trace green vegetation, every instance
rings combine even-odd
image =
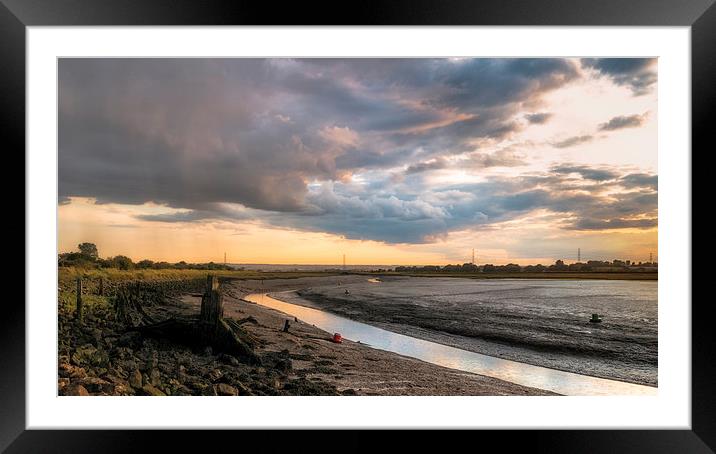
[[[441,271],[433,272],[428,271],[420,272],[388,272],[380,274],[387,275],[422,277],[452,277],[476,279],[589,279],[612,280],[658,280],[658,273],[654,272],[548,272],[510,272],[488,273],[481,272],[469,273],[462,272],[458,273],[445,272]]]
[[[126,256],[120,255],[103,259],[99,257],[98,249],[94,243],[80,243],[78,247],[79,252],[72,252],[59,254],[58,259],[58,266],[63,267],[74,267],[90,269],[95,268],[114,268],[122,270],[145,269],[150,269],[163,270],[167,269],[190,270],[233,270],[234,268],[228,265],[211,262],[199,264],[182,261],[173,264],[164,261],[156,262],[146,259],[134,263],[132,259]]]
[[[634,262],[615,259],[611,262],[590,260],[585,263],[579,262],[566,265],[563,260],[557,260],[554,264],[547,266],[539,264],[522,266],[517,264],[497,265],[490,264],[478,265],[471,263],[459,265],[431,266],[401,266],[395,267],[394,272],[410,275],[434,275],[482,278],[527,278],[598,279],[638,279],[657,280],[658,264],[649,262]]]

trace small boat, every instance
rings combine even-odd
[[[589,319],[590,323],[601,323],[602,321],[601,317],[597,314],[592,314],[592,316],[590,320]]]

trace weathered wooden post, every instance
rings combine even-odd
[[[104,279],[105,278],[101,277],[99,279],[98,291],[98,295],[100,296],[104,296]]]
[[[215,328],[223,317],[223,299],[219,289],[219,285],[217,277],[211,274],[207,276],[207,283],[206,290],[202,298],[201,310],[200,315],[200,320],[210,329]]]
[[[83,313],[82,290],[82,278],[78,276],[77,281],[77,286],[76,293],[77,291],[76,300],[76,306],[75,319],[78,324],[82,324],[83,318]]]

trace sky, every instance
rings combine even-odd
[[[583,260],[648,260],[650,252],[657,256],[657,59],[634,58],[240,59],[65,59],[59,59],[58,178],[58,239],[60,252],[74,251],[80,242],[95,242],[102,257],[124,254],[134,259],[199,262],[227,260],[231,263],[340,264],[344,253],[348,264],[442,264],[470,262],[473,247],[479,263],[550,264],[559,259],[574,263],[579,247]]]

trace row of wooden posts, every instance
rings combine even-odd
[[[83,299],[82,301],[83,282],[82,277],[78,277],[76,280],[76,305],[75,318],[77,322],[81,324],[83,320]],[[104,278],[100,276],[98,284],[98,290],[97,294],[100,296],[104,296]]]
[[[206,290],[202,298],[200,320],[211,326],[216,326],[223,316],[223,299],[219,289],[219,283],[217,277],[211,274],[207,276]],[[83,320],[83,303],[82,296],[83,282],[81,276],[76,279],[76,305],[75,318],[78,324],[82,324]],[[98,290],[97,294],[104,297],[104,278],[100,277],[98,284]]]

